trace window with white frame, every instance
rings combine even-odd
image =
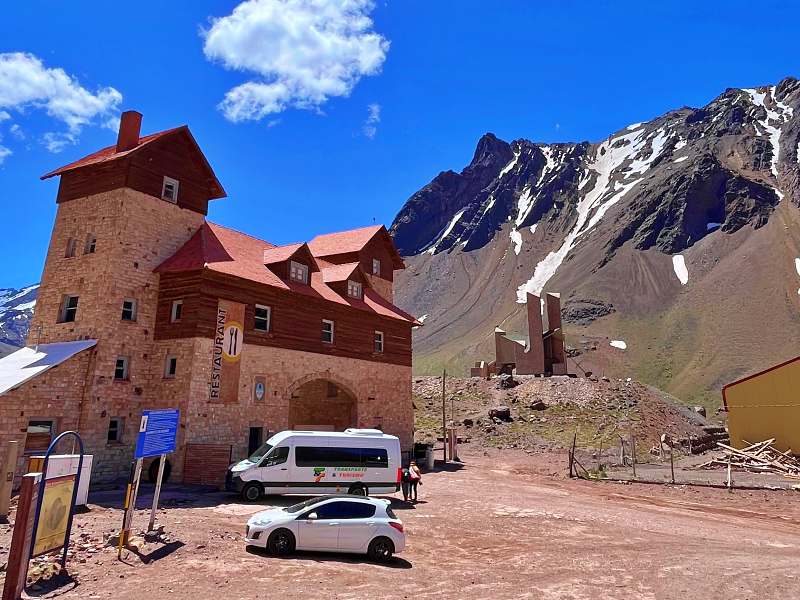
[[[381,274],[381,262],[379,259],[373,258],[372,261],[372,274],[375,275],[380,276]]]
[[[90,233],[87,237],[84,249],[84,254],[91,254],[95,253],[96,249],[96,243],[97,239],[94,234]]]
[[[75,238],[68,238],[65,253],[65,258],[71,258],[76,256],[77,252],[77,246],[78,240]]]
[[[65,295],[63,298],[61,312],[59,322],[74,322],[76,319],[79,297],[76,295]]]
[[[118,443],[122,441],[123,425],[124,422],[122,417],[112,417],[109,421],[107,439],[108,443]]]
[[[129,361],[128,357],[123,357],[121,356],[116,359],[114,375],[114,380],[129,380]]]
[[[121,319],[124,321],[136,321],[136,299],[124,299],[122,306],[122,312]]]
[[[294,261],[290,261],[290,279],[304,284],[308,284],[308,272],[309,270],[307,265]]]
[[[172,323],[181,321],[182,313],[183,300],[179,299],[172,302],[170,320]]]
[[[254,312],[254,329],[263,332],[268,332],[270,329],[271,308],[268,306],[256,304]]]
[[[165,361],[165,365],[164,378],[175,378],[177,371],[177,357],[173,356],[167,356]]]
[[[380,331],[374,331],[374,352],[379,353],[383,353],[384,349],[384,333]]]
[[[169,202],[177,203],[179,184],[178,180],[165,176],[163,179],[161,198]]]
[[[348,296],[361,299],[363,291],[361,282],[351,280],[347,280],[347,290]]]
[[[322,341],[326,343],[333,343],[334,339],[334,323],[332,320],[322,319]]]

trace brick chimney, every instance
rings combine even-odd
[[[142,114],[136,111],[124,111],[121,116],[116,151],[119,152],[126,151],[135,148],[139,142]]]

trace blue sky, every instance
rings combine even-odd
[[[175,2],[61,2],[30,0],[5,4],[0,22],[0,59],[7,58],[5,78],[0,64],[0,201],[5,226],[0,241],[0,287],[19,287],[39,279],[55,211],[56,181],[39,182],[39,175],[116,141],[109,124],[122,110],[133,108],[143,113],[145,134],[187,122],[230,196],[212,204],[209,219],[279,243],[309,239],[318,233],[382,222],[388,225],[406,199],[443,169],[460,170],[470,159],[478,138],[488,130],[507,140],[523,137],[537,141],[596,141],[630,123],[649,119],[675,107],[703,105],[727,88],[775,83],[787,75],[800,76],[800,6],[793,3],[729,1],[723,2],[581,2],[388,0],[371,4],[366,0],[318,0],[318,11],[308,11],[309,0],[193,1]],[[309,21],[326,32],[319,39],[303,35]]]

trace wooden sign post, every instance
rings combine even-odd
[[[35,515],[42,473],[32,473],[23,476],[19,497],[7,568],[2,600],[19,600],[25,586],[30,555],[33,542],[33,534]]]
[[[18,442],[13,440],[8,443],[0,474],[0,522],[8,522],[8,517],[10,500],[16,468],[18,453]]]

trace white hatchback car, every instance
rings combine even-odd
[[[391,509],[389,500],[343,494],[317,497],[285,508],[276,508],[255,513],[247,522],[245,538],[246,545],[262,547],[277,555],[291,554],[294,550],[307,550],[365,554],[377,561],[386,561],[394,554],[404,551],[405,537],[403,525]]]

